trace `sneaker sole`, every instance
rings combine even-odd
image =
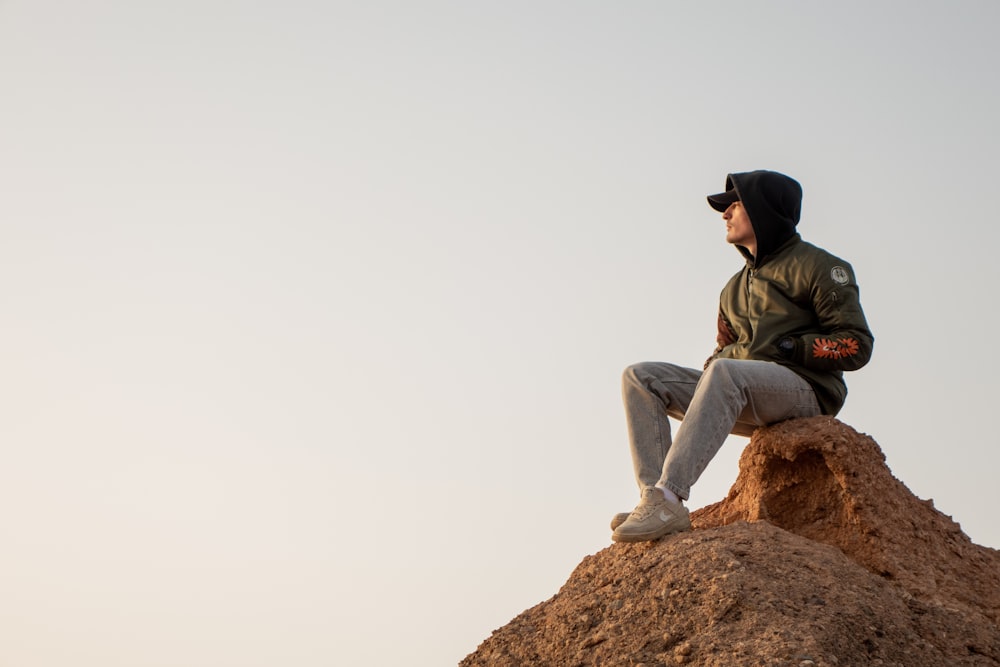
[[[620,542],[635,542],[652,541],[672,534],[689,531],[691,526],[689,517],[684,517],[683,521],[679,520],[675,522],[667,523],[653,531],[645,533],[628,533],[620,534],[616,531],[612,536],[613,541]]]

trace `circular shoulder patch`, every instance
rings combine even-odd
[[[847,285],[850,281],[850,275],[846,268],[840,266],[836,266],[831,269],[830,275],[833,281],[841,285]]]

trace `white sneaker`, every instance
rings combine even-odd
[[[669,534],[690,530],[691,526],[688,510],[680,502],[676,503],[667,500],[660,489],[648,486],[644,491],[640,502],[624,522],[614,529],[612,540],[619,542],[637,542],[654,540]]]

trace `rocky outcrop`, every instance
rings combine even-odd
[[[1000,552],[973,544],[956,523],[913,494],[890,473],[878,444],[831,417],[790,421],[758,431],[742,454],[738,478],[725,500],[693,513],[694,531],[643,544],[616,544],[585,558],[554,597],[524,612],[487,639],[460,665],[708,665],[897,665],[905,667],[1000,664]]]

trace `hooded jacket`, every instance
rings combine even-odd
[[[718,346],[705,365],[717,358],[748,359],[770,361],[785,365],[805,379],[813,387],[822,412],[836,416],[848,395],[842,372],[861,368],[870,360],[874,340],[861,307],[858,286],[851,265],[826,251],[802,240],[796,229],[800,216],[802,191],[798,183],[785,175],[769,171],[729,174],[726,181],[726,190],[735,189],[750,219],[757,240],[757,256],[752,255],[745,247],[737,246],[746,261],[746,266],[729,281],[721,293],[717,340]]]

